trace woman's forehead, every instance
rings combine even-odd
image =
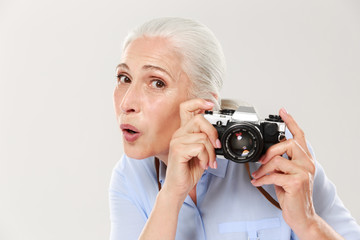
[[[157,37],[144,37],[135,40],[128,45],[123,54],[121,59],[121,63],[116,67],[121,68],[128,70],[134,70],[133,68],[144,70],[155,70],[162,71],[167,74],[173,76],[182,70],[182,66],[180,58],[174,50],[172,43],[168,39]]]

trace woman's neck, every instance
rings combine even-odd
[[[154,157],[156,157],[160,160],[166,165],[167,165],[168,161],[168,153],[164,154],[159,154],[156,156]]]

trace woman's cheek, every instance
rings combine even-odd
[[[172,92],[168,91],[167,93],[161,96],[148,96],[145,102],[147,103],[147,108],[146,106],[148,112],[147,117],[148,122],[149,120],[149,127],[156,128],[156,132],[158,132],[164,135],[169,135],[165,137],[170,139],[172,135],[180,126],[180,111],[179,113],[180,104],[183,100],[184,96],[179,95],[179,93]]]

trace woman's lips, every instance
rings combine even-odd
[[[123,135],[126,141],[129,142],[133,142],[137,140],[141,135],[141,134],[138,129],[133,126],[129,124],[121,124],[120,127],[123,133]]]

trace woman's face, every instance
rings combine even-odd
[[[181,63],[180,58],[173,50],[172,44],[166,39],[158,37],[144,37],[133,41],[127,47],[117,68],[118,83],[114,91],[114,105],[117,119],[123,134],[124,149],[127,156],[137,159],[140,159],[152,156],[156,156],[163,160],[167,161],[169,143],[173,134],[180,126],[179,107],[180,103],[188,99],[188,93],[190,85],[190,81],[185,73],[181,68]]]

